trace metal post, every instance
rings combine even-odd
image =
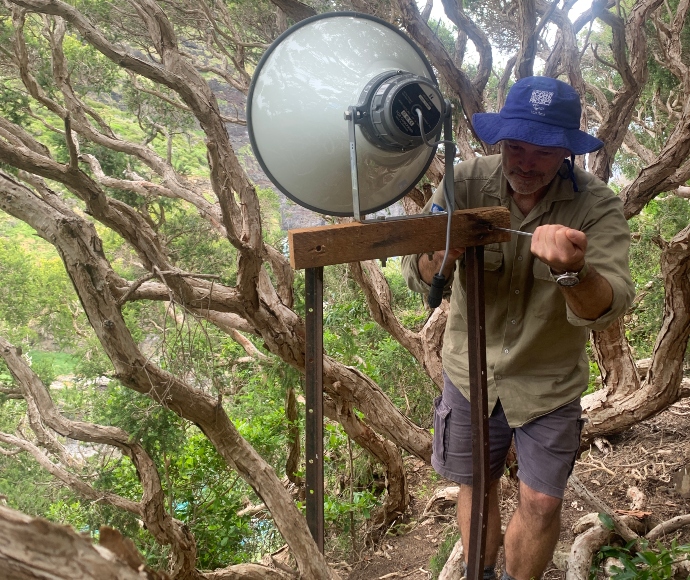
[[[489,453],[485,323],[484,274],[484,246],[467,247],[465,252],[467,291],[468,331],[468,357],[469,361],[473,460],[473,480],[467,576],[467,580],[482,580],[483,574],[489,503]]]
[[[306,350],[306,419],[305,423],[306,433],[305,451],[306,455],[306,516],[309,529],[320,551],[324,553],[324,485],[323,462],[323,267],[305,269],[305,278],[306,294],[305,298]]]
[[[364,218],[360,214],[360,200],[358,176],[358,169],[356,143],[357,107],[351,105],[345,113],[345,118],[348,122],[348,131],[350,150],[351,181],[352,185],[353,214],[355,221],[362,221]]]
[[[456,147],[453,141],[452,122],[452,117],[453,105],[447,100],[445,100],[446,113],[444,121],[444,186],[445,190],[444,195],[446,202],[446,211],[452,214],[455,209],[454,168],[454,163],[456,151]]]

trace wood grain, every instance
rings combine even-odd
[[[445,248],[447,220],[446,213],[363,223],[358,222],[289,230],[290,263],[294,269],[299,269],[360,261],[436,251]],[[491,230],[492,226],[510,228],[509,209],[502,207],[487,207],[467,210],[458,210],[453,213],[451,228],[451,248],[466,247],[509,241],[511,233]]]

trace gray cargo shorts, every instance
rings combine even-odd
[[[506,459],[511,442],[514,437],[518,463],[518,478],[532,489],[550,496],[562,499],[568,478],[572,472],[579,447],[582,424],[580,398],[522,426],[513,429],[509,426],[499,400],[489,419],[490,465],[490,481],[498,480],[504,472]],[[449,480],[465,485],[472,485],[472,446],[470,404],[444,373],[444,393],[435,399],[433,448],[431,464],[438,473]]]

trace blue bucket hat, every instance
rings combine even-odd
[[[581,103],[578,93],[567,83],[548,77],[527,77],[519,80],[511,87],[504,106],[499,113],[478,113],[473,115],[472,120],[476,134],[489,145],[505,139],[517,140],[540,146],[567,148],[574,156],[598,150],[605,145],[602,141],[580,130]]]

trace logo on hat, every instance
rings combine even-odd
[[[538,115],[543,116],[547,115],[544,111],[545,107],[550,106],[554,92],[550,91],[538,90],[534,89],[531,94],[530,101],[532,108],[532,113]]]

